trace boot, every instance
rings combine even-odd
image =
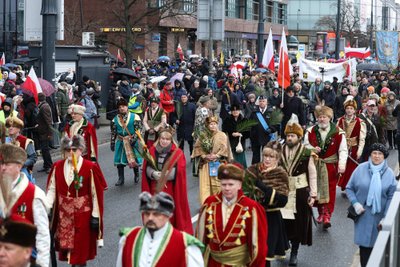
[[[325,214],[323,218],[323,226],[324,230],[327,230],[330,226],[331,228],[331,224],[330,219],[331,215],[329,211],[327,210],[329,209],[325,209]]]
[[[134,170],[134,176],[135,174],[134,182],[137,183],[139,182],[139,167],[135,167]]]
[[[319,215],[317,219],[316,220],[318,224],[321,224],[323,222],[324,210],[325,210],[323,205],[322,207],[318,205],[318,211]]]
[[[289,266],[297,266],[297,262],[298,262],[297,258],[298,250],[300,244],[301,243],[292,241],[291,244],[291,251],[290,255]]]
[[[119,165],[117,166],[118,172],[118,180],[116,184],[114,185],[116,186],[120,186],[124,184],[124,167],[123,165]]]

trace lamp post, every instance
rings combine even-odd
[[[299,12],[302,10],[298,9],[297,12],[297,32],[296,36],[297,34],[297,38],[299,41]]]

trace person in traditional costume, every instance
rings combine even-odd
[[[48,215],[49,206],[45,195],[42,189],[32,183],[30,183],[24,172],[20,171],[27,159],[27,154],[22,148],[11,144],[2,144],[0,147],[0,185],[1,189],[0,206],[0,213],[1,217],[13,215],[18,215],[26,219],[31,223],[36,225],[37,229],[35,248],[34,253],[31,255],[36,259],[36,263],[44,267],[49,266],[50,254],[50,237]]]
[[[14,145],[18,146],[25,150],[27,154],[27,159],[22,168],[21,171],[24,172],[27,177],[31,182],[35,183],[34,179],[32,175],[33,167],[37,160],[37,155],[35,150],[34,141],[22,135],[21,131],[24,127],[23,121],[16,117],[8,117],[6,120],[6,126],[9,135],[6,139],[6,143],[10,143]]]
[[[198,169],[199,173],[199,197],[201,205],[207,197],[220,191],[220,184],[217,178],[217,173],[218,167],[221,161],[229,161],[233,158],[228,143],[229,141],[225,133],[224,133],[218,129],[218,117],[214,116],[211,116],[206,119],[205,123],[206,129],[202,135],[197,140],[191,157],[197,160],[193,163],[195,164],[194,168]]]
[[[143,121],[143,125],[145,132],[144,139],[147,145],[150,149],[158,137],[158,133],[161,128],[166,127],[167,123],[167,117],[163,109],[159,105],[159,98],[154,96],[149,99],[150,105],[145,112]]]
[[[79,135],[75,135],[71,138],[65,137],[61,140],[61,147],[65,159],[58,161],[54,164],[48,177],[46,195],[49,204],[52,208],[52,222],[50,228],[54,234],[55,246],[55,250],[59,252],[59,261],[66,261],[70,264],[77,267],[86,266],[86,262],[95,258],[97,251],[97,246],[103,247],[103,232],[104,226],[103,219],[104,197],[104,192],[107,188],[107,184],[98,164],[86,159],[81,156],[85,150],[85,141],[83,137]]]
[[[291,250],[289,262],[289,266],[297,266],[297,257],[300,244],[312,246],[312,207],[317,196],[317,176],[314,158],[317,155],[304,146],[301,142],[304,132],[295,114],[293,114],[291,119],[287,123],[284,131],[285,135],[285,143],[282,150],[281,165],[288,174],[289,184],[289,190],[288,201],[285,207],[281,209],[281,213],[284,220],[287,236],[291,244]]]
[[[202,252],[204,245],[194,237],[186,233],[175,229],[169,222],[175,208],[174,200],[169,194],[162,192],[152,195],[147,192],[143,192],[139,195],[140,203],[140,210],[142,215],[143,225],[121,232],[122,236],[119,243],[119,251],[116,264],[116,267],[134,267],[138,266],[145,267],[162,267],[166,266],[181,267],[204,267]]]
[[[331,217],[334,211],[336,196],[336,186],[338,181],[338,177],[342,175],[345,171],[348,154],[348,151],[345,132],[337,126],[331,121],[333,117],[333,110],[326,106],[317,106],[315,110],[315,114],[317,118],[317,124],[307,129],[304,140],[304,145],[318,155],[316,162],[317,173],[318,205],[317,205],[319,216],[316,221],[321,224],[322,223],[325,230],[331,227]]]
[[[241,164],[245,168],[247,168],[247,165],[245,153],[245,142],[246,138],[248,138],[250,133],[249,129],[245,131],[238,131],[238,126],[246,122],[246,120],[241,113],[241,105],[231,105],[231,113],[223,122],[222,127],[222,131],[226,133],[229,139],[230,146],[233,156],[234,160]]]
[[[86,109],[83,105],[73,104],[68,108],[72,118],[66,125],[65,130],[65,136],[71,139],[74,135],[80,135],[84,138],[85,142],[86,150],[83,155],[84,158],[92,161],[97,163],[98,157],[98,150],[96,130],[94,126],[84,118],[84,116]]]
[[[159,137],[154,145],[148,150],[152,158],[144,161],[143,165],[142,180],[142,192],[149,192],[153,195],[157,190],[157,186],[161,187],[160,183],[163,179],[162,174],[162,170],[168,170],[168,172],[164,178],[166,179],[165,185],[159,190],[167,193],[172,196],[178,206],[174,211],[170,219],[170,224],[176,229],[193,235],[193,231],[187,194],[186,169],[186,161],[184,153],[177,145],[173,138],[174,133],[173,128],[169,127],[168,128],[164,128],[159,131]]]
[[[359,162],[361,159],[364,148],[366,137],[366,133],[367,131],[365,122],[361,119],[356,116],[357,107],[357,103],[352,96],[348,96],[343,104],[346,114],[340,118],[337,123],[337,126],[341,128],[345,133],[348,150],[348,156],[345,171],[339,178],[338,185],[340,186],[343,193],[350,178],[353,172],[359,164]]]
[[[118,180],[114,186],[119,186],[123,185],[125,180],[124,173],[124,169],[126,165],[133,169],[135,177],[134,179],[135,183],[139,183],[139,164],[141,164],[141,159],[139,153],[139,149],[137,140],[138,138],[136,131],[140,131],[142,126],[140,118],[136,113],[129,112],[128,107],[128,103],[123,97],[117,102],[118,113],[113,120],[114,126],[111,135],[111,150],[114,151],[114,165],[117,166],[118,172]]]
[[[218,177],[221,182],[221,192],[207,198],[200,210],[197,228],[197,237],[205,244],[206,248],[204,255],[204,260],[207,267],[218,267],[241,266],[256,267],[265,266],[267,251],[267,245],[265,241],[267,238],[268,229],[265,211],[261,205],[257,202],[244,195],[241,188],[244,177],[244,170],[240,167],[236,165],[222,163],[218,170]]]
[[[281,167],[278,164],[281,158],[282,145],[277,141],[270,141],[264,148],[262,153],[263,157],[262,162],[250,166],[247,171],[256,186],[263,194],[259,201],[266,211],[269,233],[266,241],[268,246],[267,261],[266,266],[271,266],[271,261],[278,259],[282,259],[286,258],[286,252],[289,248],[289,246],[284,223],[280,210],[285,207],[288,201],[289,188],[288,175],[286,171]]]

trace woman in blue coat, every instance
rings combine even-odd
[[[346,188],[347,195],[357,214],[361,217],[355,222],[354,237],[354,243],[360,247],[360,257],[361,267],[366,266],[367,263],[377,237],[381,221],[385,216],[396,188],[397,184],[394,173],[390,167],[388,167],[386,159],[389,154],[388,150],[383,144],[375,143],[370,148],[370,153],[369,160],[359,165],[354,171]]]

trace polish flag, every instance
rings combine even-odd
[[[1,58],[0,59],[0,66],[2,66],[6,64],[5,54],[3,53]]]
[[[120,53],[120,49],[118,49],[117,52],[117,58],[118,62],[123,62],[124,64],[124,61],[121,56]]]
[[[263,66],[273,72],[275,71],[274,60],[274,53],[272,37],[272,30],[270,29],[269,35],[267,40],[263,55],[262,62],[261,62]]]
[[[370,56],[371,54],[370,49],[369,47],[365,48],[357,48],[345,47],[345,57],[348,58],[353,57],[355,58],[364,59]]]
[[[180,45],[180,43],[179,43],[176,51],[179,55],[180,60],[183,61],[184,60],[184,56],[182,48]]]
[[[25,82],[20,86],[23,88],[24,88],[32,93],[35,100],[36,104],[38,104],[38,93],[41,93],[42,91],[39,81],[33,67],[32,66],[27,77],[26,78]]]
[[[278,75],[277,80],[278,78],[278,83],[284,90],[288,87],[289,87],[291,82],[290,75],[290,63],[289,59],[287,46],[286,37],[284,29],[283,28],[282,33],[281,44],[279,54],[279,58]]]

